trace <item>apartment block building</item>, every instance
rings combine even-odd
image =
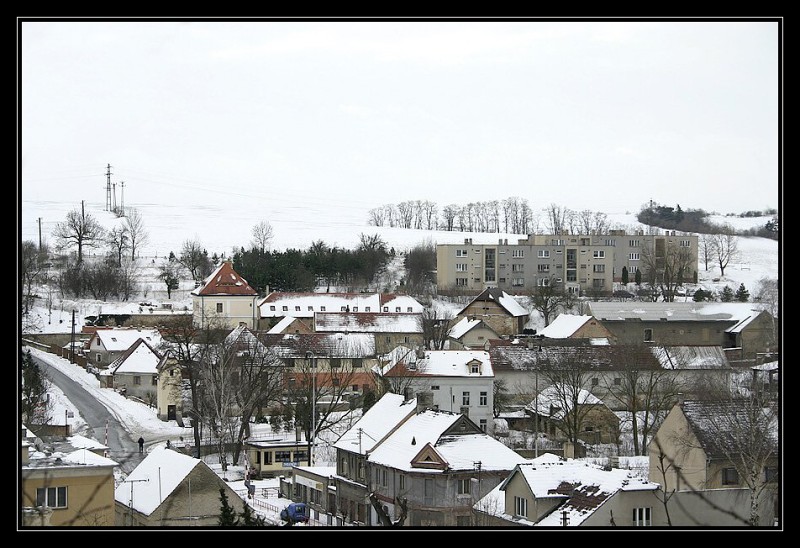
[[[607,235],[546,235],[532,234],[509,245],[508,239],[499,239],[497,244],[479,244],[468,238],[461,244],[437,244],[437,282],[439,290],[482,291],[493,286],[513,294],[531,290],[538,286],[547,286],[553,281],[561,283],[567,291],[578,294],[582,292],[609,293],[614,289],[613,283],[622,281],[623,266],[628,270],[629,280],[633,281],[637,270],[644,269],[642,256],[650,250],[658,258],[664,257],[671,248],[691,253],[690,265],[698,265],[698,239],[696,235],[678,234],[674,231],[666,231],[662,234],[628,234],[620,230],[612,230]],[[686,281],[692,281],[694,272],[689,272]]]

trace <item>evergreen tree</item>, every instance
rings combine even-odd
[[[628,267],[623,266],[621,276],[621,280],[623,284],[627,285],[629,282],[629,274],[627,268]]]
[[[637,286],[640,286],[641,284],[642,279],[641,270],[637,269],[635,273],[635,282]]]
[[[696,302],[701,302],[706,301],[710,299],[710,293],[705,291],[702,289],[697,289],[694,294],[693,297],[693,301]]]
[[[739,287],[735,294],[735,299],[739,302],[748,302],[750,297],[749,291],[745,287],[742,282]]]
[[[225,489],[219,488],[220,495],[221,507],[219,519],[219,527],[235,527],[239,525],[239,521],[234,510],[230,505],[228,501],[227,495],[224,490]]]
[[[732,289],[728,286],[727,285],[722,289],[720,300],[723,302],[732,302],[734,297],[734,293]]]
[[[240,515],[241,515],[241,525],[248,527],[265,527],[265,522],[264,517],[253,513],[252,510],[245,500],[243,500],[243,510]]]
[[[49,385],[49,380],[45,374],[41,371],[36,362],[32,359],[30,350],[23,352],[21,350],[21,405],[20,409],[22,416],[23,422],[34,421],[47,422],[49,411],[46,404]]]

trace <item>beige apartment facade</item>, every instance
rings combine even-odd
[[[508,239],[499,239],[497,244],[475,244],[472,238],[466,238],[463,244],[437,244],[437,282],[439,290],[451,290],[472,292],[494,287],[516,294],[558,282],[570,293],[592,292],[599,295],[612,293],[615,282],[621,282],[623,269],[627,270],[630,282],[634,281],[637,270],[644,269],[643,257],[650,249],[657,257],[671,247],[689,252],[691,257],[689,264],[697,265],[698,237],[669,231],[665,234],[647,235],[642,232],[633,235],[620,231],[610,231],[609,235],[541,235],[533,234],[510,245]],[[693,281],[696,271],[686,274],[686,281]]]

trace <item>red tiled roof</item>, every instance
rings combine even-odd
[[[224,261],[211,275],[204,280],[204,284],[191,293],[197,295],[228,295],[251,296],[257,296],[258,292],[250,286],[247,281],[243,278],[234,270],[230,261]]]

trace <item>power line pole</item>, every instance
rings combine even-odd
[[[41,223],[42,219],[40,216],[38,219],[38,232],[39,238],[38,236],[39,242],[39,251],[41,254],[42,248],[42,232]]]
[[[106,196],[106,211],[111,211],[111,178],[110,180],[111,174],[111,167],[109,163],[107,166],[107,170],[106,177],[107,175]]]
[[[120,216],[124,216],[124,181],[120,182],[121,187],[120,208],[119,214]]]

